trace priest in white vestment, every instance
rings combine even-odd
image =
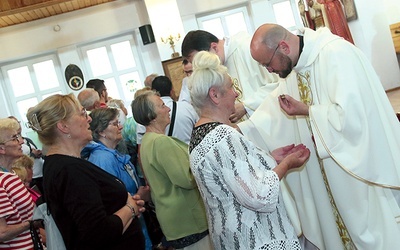
[[[235,88],[239,95],[235,107],[235,112],[231,117],[231,122],[236,123],[241,119],[245,120],[254,112],[263,101],[265,97],[275,89],[282,80],[275,74],[271,74],[263,69],[258,63],[251,58],[249,46],[250,46],[251,36],[245,32],[240,32],[232,36],[221,39],[206,31],[200,30],[195,30],[188,33],[185,37],[182,43],[182,54],[190,63],[197,52],[205,50],[218,55],[222,64],[228,68],[228,74],[232,77]]]
[[[311,242],[321,249],[400,249],[400,208],[396,200],[400,187],[400,138],[400,127],[378,77],[368,60],[356,47],[343,39],[334,35],[326,28],[322,28],[317,31],[306,29],[301,36],[296,36],[279,25],[267,24],[262,26],[256,31],[251,44],[251,56],[271,72],[278,73],[282,78],[286,78],[287,86],[282,85],[273,92],[247,121],[239,124],[241,132],[264,148],[273,149],[296,139],[295,143],[302,143],[310,148],[315,147],[307,164],[299,171],[294,171],[286,177],[288,198],[294,199],[295,203],[291,214],[298,214],[300,229]],[[291,204],[286,200],[288,211]],[[295,225],[295,217],[291,217]]]

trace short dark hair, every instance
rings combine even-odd
[[[161,97],[166,96],[170,96],[171,94],[172,87],[172,83],[170,79],[168,77],[164,76],[158,76],[153,80],[152,85],[152,89],[156,91],[160,94]]]
[[[212,42],[219,42],[219,39],[214,35],[206,31],[202,30],[193,30],[195,31],[190,31],[185,37],[182,43],[181,50],[182,55],[183,57],[187,57],[194,51],[209,51]]]
[[[99,95],[101,98],[101,93],[106,87],[104,83],[104,80],[100,79],[92,79],[88,81],[86,85],[86,88],[93,88]]]
[[[142,94],[138,96],[132,101],[131,106],[133,116],[135,121],[140,124],[144,126],[148,126],[152,120],[154,120],[157,116],[154,105],[150,99],[151,96],[158,95],[156,92],[152,91],[147,91]]]

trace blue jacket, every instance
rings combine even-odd
[[[133,195],[137,192],[139,184],[139,180],[136,173],[135,167],[130,161],[130,156],[122,154],[116,150],[108,148],[100,142],[93,142],[88,143],[82,151],[81,156],[114,176],[118,177],[125,185],[128,192]],[[129,170],[131,173],[130,175]]]
[[[114,176],[118,177],[125,185],[128,192],[132,195],[137,193],[139,184],[139,179],[136,173],[135,167],[130,161],[130,156],[121,153],[114,149],[107,148],[103,143],[91,141],[91,142],[87,144],[81,153],[81,157],[91,162],[104,170]],[[142,226],[142,230],[145,237],[146,246],[146,250],[152,250],[152,243],[149,235],[146,226],[143,215],[140,219]],[[131,174],[127,172],[131,170]]]

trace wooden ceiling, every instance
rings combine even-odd
[[[101,4],[116,1],[114,0],[0,0],[0,28],[10,26],[40,19],[77,10]]]

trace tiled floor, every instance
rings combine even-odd
[[[396,89],[388,91],[387,92],[388,97],[392,105],[394,110],[396,113],[400,112],[400,88],[396,88]]]

